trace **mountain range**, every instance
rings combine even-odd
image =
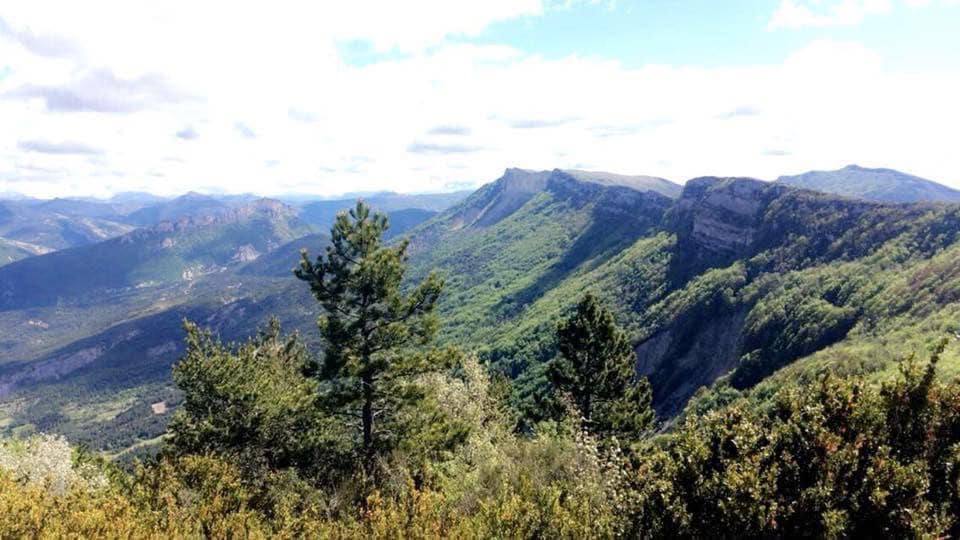
[[[188,218],[206,218],[227,214],[258,199],[252,195],[206,195],[192,192],[175,198],[165,198],[143,193],[120,193],[108,199],[89,198],[38,200],[8,195],[0,198],[0,266],[21,259],[62,249],[88,245],[123,235],[137,228],[150,228],[165,222],[175,222]],[[465,197],[467,193],[451,193],[415,195],[388,193],[372,194],[365,199],[376,208],[390,214],[393,223],[392,234],[398,234],[421,223]],[[317,231],[327,231],[339,210],[351,205],[355,199],[300,199],[285,201],[303,223]]]
[[[896,355],[921,350],[942,334],[960,331],[960,206],[935,202],[880,202],[875,190],[880,183],[907,200],[934,196],[906,175],[885,174],[871,183],[861,181],[861,194],[840,193],[845,178],[867,173],[849,168],[831,173],[812,173],[820,191],[801,188],[787,176],[773,183],[746,178],[697,178],[681,186],[663,179],[582,171],[506,169],[502,177],[470,194],[429,197],[397,203],[397,194],[369,198],[397,224],[393,233],[411,239],[408,279],[415,280],[436,269],[445,277],[439,343],[476,350],[488,367],[511,377],[517,406],[534,412],[543,398],[543,365],[556,353],[553,326],[586,291],[593,291],[611,307],[637,347],[637,372],[650,377],[656,410],[669,421],[742,395],[762,401],[783,378],[808,379],[825,370],[858,371],[880,379],[896,368]],[[79,442],[116,453],[143,448],[161,433],[169,414],[153,412],[149,405],[163,401],[173,410],[180,399],[170,384],[169,368],[183,350],[181,320],[194,320],[230,341],[251,335],[274,315],[315,349],[317,307],[304,285],[289,275],[303,247],[316,256],[330,239],[318,226],[354,200],[289,205],[279,201],[259,200],[228,203],[214,211],[127,231],[103,241],[29,257],[0,267],[0,430],[60,432]],[[941,362],[946,374],[960,372],[960,358],[949,352]]]

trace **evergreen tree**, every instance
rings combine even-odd
[[[424,394],[415,382],[415,376],[438,367],[432,355],[411,354],[407,349],[412,346],[426,344],[435,334],[437,322],[433,312],[444,283],[434,273],[404,294],[401,290],[405,270],[407,241],[402,241],[390,246],[383,246],[382,237],[389,226],[386,216],[374,212],[361,200],[353,210],[338,215],[331,231],[331,243],[323,255],[312,261],[304,249],[296,276],[309,284],[311,291],[325,311],[319,321],[320,332],[326,346],[324,360],[317,373],[324,391],[324,401],[332,413],[359,420],[360,442],[365,466],[369,469],[377,452],[388,449],[397,441],[401,409],[421,399]]]
[[[278,321],[274,320],[259,335],[237,346],[227,346],[193,323],[186,322],[186,352],[173,369],[173,380],[183,394],[183,401],[170,423],[165,447],[166,453],[174,456],[214,454],[256,475],[266,471],[292,468],[305,477],[316,478],[339,470],[348,452],[338,435],[338,424],[317,408],[318,382],[303,375],[310,359],[297,337],[282,337]]]
[[[552,361],[548,368],[548,377],[557,389],[571,396],[588,429],[599,434],[637,434],[649,428],[654,422],[649,383],[644,379],[635,380],[634,373],[636,355],[627,336],[616,324],[612,314],[602,306],[594,295],[588,293],[579,303],[574,314],[558,325],[557,331],[560,356]]]

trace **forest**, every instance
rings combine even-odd
[[[512,378],[503,347],[498,357],[435,338],[446,323],[442,303],[458,284],[432,272],[416,272],[410,279],[408,243],[385,241],[387,218],[362,203],[335,218],[328,248],[319,255],[304,251],[295,277],[315,300],[313,337],[285,331],[275,319],[245,340],[225,341],[198,322],[184,321],[186,350],[173,367],[177,410],[162,436],[159,453],[133,463],[114,462],[61,436],[40,434],[0,440],[0,537],[277,537],[368,538],[794,538],[794,537],[951,537],[960,533],[960,382],[942,372],[941,358],[957,349],[954,337],[935,325],[941,335],[909,352],[896,347],[894,368],[879,375],[868,367],[877,349],[872,345],[846,351],[852,358],[846,370],[808,370],[789,377],[766,376],[848,334],[855,323],[873,313],[898,313],[905,322],[911,309],[897,305],[897,296],[853,278],[843,279],[837,267],[812,268],[810,261],[832,249],[834,258],[870,256],[866,261],[848,262],[843,277],[855,266],[883,271],[908,258],[896,246],[868,254],[858,252],[870,243],[850,235],[858,231],[893,239],[896,236],[916,250],[940,251],[910,239],[910,231],[850,224],[850,220],[874,218],[844,215],[840,208],[823,215],[824,227],[855,231],[819,247],[805,242],[777,245],[760,237],[765,250],[745,263],[705,271],[668,295],[666,285],[649,294],[648,308],[630,321],[603,295],[580,289],[570,308],[554,319],[520,328],[537,341],[517,349],[556,349],[537,366],[537,378]],[[677,415],[660,417],[654,411],[660,380],[655,371],[650,378],[637,372],[636,334],[670,320],[673,332],[695,335],[709,317],[750,308],[743,320],[744,350],[749,352],[731,376],[708,391],[700,391]],[[658,236],[641,241],[645,265],[664,265],[654,254],[672,241]],[[696,258],[671,269],[666,278],[679,279],[702,271]],[[922,280],[905,280],[914,296],[927,291]],[[921,231],[945,246],[953,237]],[[942,276],[950,261],[933,258]],[[763,277],[764,270],[783,274],[775,280]],[[639,266],[633,278],[652,274]]]

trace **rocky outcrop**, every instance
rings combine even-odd
[[[678,256],[674,260],[671,278],[677,286],[708,268],[722,267],[755,253],[763,237],[764,217],[772,202],[785,194],[796,190],[790,187],[747,178],[726,178],[704,177],[691,180],[685,185],[682,195],[671,210],[665,221],[665,229],[676,234]]]
[[[246,244],[239,247],[234,255],[231,259],[231,262],[236,263],[245,263],[254,261],[261,255],[252,244]]]
[[[757,180],[745,178],[723,178],[705,177],[691,180],[685,185],[684,190],[673,211],[672,227],[678,235],[678,241],[701,252],[711,253],[724,257],[745,255],[754,241],[764,211],[772,200],[791,188]]]
[[[130,244],[159,238],[159,244],[160,248],[169,248],[175,246],[175,240],[171,235],[213,226],[241,223],[258,219],[281,222],[285,221],[293,226],[306,229],[306,225],[299,220],[296,210],[288,205],[276,200],[263,198],[235,209],[214,214],[197,215],[184,217],[175,220],[163,221],[154,226],[137,229],[120,237],[120,243]]]
[[[500,179],[483,187],[457,207],[455,217],[452,224],[454,228],[463,228],[469,226],[485,227],[495,224],[520,208],[534,196],[545,188],[550,175],[550,171],[533,171],[516,168],[508,168]]]
[[[716,317],[694,328],[686,328],[681,331],[673,327],[668,327],[637,346],[637,373],[649,379],[654,390],[654,407],[662,418],[669,418],[678,414],[689,399],[701,386],[707,386],[737,366],[740,357],[741,337],[748,310],[744,309]]]

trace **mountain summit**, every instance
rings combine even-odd
[[[777,182],[801,188],[874,201],[902,203],[907,202],[960,202],[960,191],[956,190],[933,181],[890,169],[882,168],[867,168],[856,165],[849,165],[839,170],[831,171],[813,171],[793,176],[781,176]]]

